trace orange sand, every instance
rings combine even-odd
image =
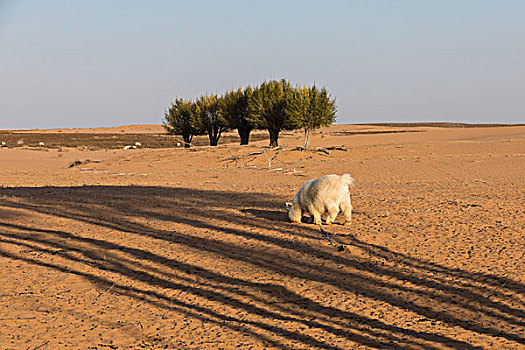
[[[464,129],[425,127],[405,128],[408,133],[344,135],[349,132],[392,128],[348,125],[324,129],[312,138],[313,147],[343,146],[349,151],[305,152],[290,150],[302,144],[301,132],[288,132],[280,139],[281,149],[273,150],[254,144],[242,147],[232,144],[214,148],[113,150],[0,148],[0,349],[357,349],[380,348],[403,349],[525,349],[525,126]],[[348,228],[338,223],[323,228],[346,248],[339,253],[313,224],[289,224],[284,206],[306,179],[347,171],[358,181],[353,193],[354,221]],[[118,127],[110,132],[160,132],[160,126]],[[68,168],[74,160],[91,162]]]

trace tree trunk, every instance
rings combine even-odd
[[[221,135],[221,131],[219,128],[215,127],[208,129],[208,133],[210,142],[210,146],[217,146]]]
[[[184,148],[190,148],[191,144],[191,142],[193,135],[191,134],[185,134],[181,136],[183,136],[184,144]]]
[[[249,143],[249,139],[250,133],[252,129],[248,127],[241,127],[237,129],[240,137],[240,145],[246,145]]]
[[[269,129],[270,143],[269,147],[278,147],[278,139],[280,130],[277,130]]]
[[[305,129],[304,149],[307,150],[309,150],[310,146],[311,130],[312,129]]]
[[[217,146],[218,142],[218,140],[216,136],[211,133],[209,134],[210,146]]]

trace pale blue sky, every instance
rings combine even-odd
[[[255,85],[266,79],[286,77],[294,84],[316,84],[325,87],[337,98],[339,123],[357,123],[391,121],[525,122],[525,1],[495,0],[303,1],[112,1],[0,0],[0,129],[15,128],[89,127],[162,122],[164,110],[175,97],[194,98],[208,92],[220,93],[237,86]]]

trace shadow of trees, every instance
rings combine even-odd
[[[290,225],[282,208],[283,199],[266,194],[138,186],[86,186],[78,187],[0,188],[0,256],[80,276],[106,290],[182,314],[190,318],[217,325],[231,332],[247,334],[261,342],[279,348],[343,349],[353,342],[371,348],[478,348],[472,344],[437,329],[458,327],[473,334],[494,337],[517,347],[525,345],[525,286],[513,280],[485,273],[474,273],[415,258],[350,237],[349,246],[363,254],[338,253],[329,247],[314,225]],[[42,215],[63,219],[91,227],[89,232],[67,227],[45,227],[18,220],[13,213],[21,211],[27,215]],[[391,314],[412,314],[415,322],[428,322],[427,327],[413,327],[392,321]],[[124,284],[108,276],[107,272],[126,277],[134,283]],[[375,315],[351,307],[354,300],[366,308],[378,311]],[[43,253],[31,257],[21,254],[18,247]],[[196,259],[189,259],[179,252],[188,252]],[[60,259],[49,260],[50,254]]]

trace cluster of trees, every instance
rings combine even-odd
[[[194,135],[208,135],[211,146],[216,146],[222,133],[229,130],[237,129],[241,140],[241,145],[248,144],[251,131],[255,129],[268,129],[271,147],[278,146],[279,133],[283,130],[304,129],[305,135],[305,148],[309,147],[311,133],[314,129],[334,123],[336,116],[336,104],[334,100],[324,87],[320,89],[315,86],[301,86],[293,87],[286,79],[266,81],[254,88],[248,87],[229,91],[221,96],[214,94],[202,96],[195,101],[180,99],[175,100],[165,114],[164,127],[169,134],[182,135],[185,147],[190,147]]]

